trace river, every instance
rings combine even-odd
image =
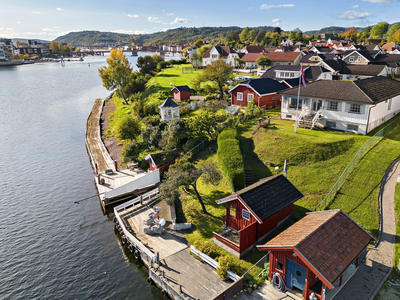
[[[123,248],[115,232],[112,217],[103,215],[98,198],[91,198],[78,204],[73,202],[96,194],[92,171],[85,146],[85,135],[86,121],[96,97],[106,97],[109,93],[102,85],[97,69],[105,64],[105,57],[87,57],[84,62],[66,62],[64,67],[56,63],[46,63],[0,68],[0,215],[0,299],[163,299],[160,291],[146,282],[148,271],[127,252]],[[137,57],[129,57],[130,61],[135,68]]]

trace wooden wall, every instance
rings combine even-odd
[[[251,214],[250,217],[250,221],[246,221],[246,220],[242,218],[242,209],[246,209],[239,200],[233,200],[231,201],[226,203],[227,205],[227,226],[228,226],[238,231],[239,231],[257,221],[256,220]],[[230,215],[231,205],[231,204],[235,206],[237,208],[235,213],[236,217],[235,218]]]
[[[283,220],[289,216],[293,213],[293,204],[292,204],[287,207],[272,216],[266,220],[261,224],[259,224],[257,240],[272,230],[277,227],[278,223]]]

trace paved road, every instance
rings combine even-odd
[[[347,299],[358,300],[373,299],[389,276],[392,269],[394,251],[395,235],[395,227],[396,223],[394,209],[394,199],[395,187],[400,171],[400,159],[397,159],[387,170],[382,182],[379,198],[380,206],[380,231],[378,241],[375,248],[371,249],[367,255],[365,263],[361,264],[359,268],[354,275],[335,297],[334,300],[349,300]]]

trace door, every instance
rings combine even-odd
[[[322,105],[322,100],[316,100],[318,101],[313,101],[313,111],[315,111],[315,112],[321,109]]]
[[[306,276],[306,269],[298,264],[288,259],[286,261],[286,273],[285,281],[286,287],[293,291],[301,293],[304,297],[305,282]]]

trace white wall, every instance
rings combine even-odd
[[[392,118],[400,112],[400,96],[395,96],[397,97],[392,98],[390,110],[388,109],[390,100],[389,100],[379,103],[375,106],[371,108],[371,113],[369,121],[368,130],[368,132],[379,126]]]

